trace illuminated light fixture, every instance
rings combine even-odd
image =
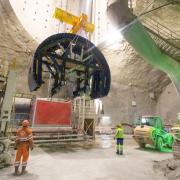
[[[102,116],[102,117],[100,122],[101,126],[110,126],[112,121],[111,122],[111,117],[109,116]]]
[[[110,44],[120,42],[123,40],[123,35],[121,33],[120,29],[116,29],[112,26],[111,25],[109,32],[107,33],[106,38],[105,38],[107,43]]]

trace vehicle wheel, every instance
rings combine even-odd
[[[151,137],[154,142],[155,142],[156,138],[156,131],[154,129],[151,133]]]
[[[141,148],[145,148],[145,145],[147,144],[143,143],[139,143],[139,145]]]
[[[170,136],[169,138],[167,147],[170,148],[172,148],[174,141],[174,140],[173,136]]]
[[[4,152],[5,148],[5,144],[2,142],[0,142],[0,154],[2,154]]]
[[[163,151],[164,145],[163,140],[160,136],[157,141],[157,147],[159,151]]]

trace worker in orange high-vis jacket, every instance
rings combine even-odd
[[[25,173],[26,168],[28,159],[29,157],[29,149],[33,150],[33,138],[32,131],[29,127],[29,122],[28,120],[24,120],[22,123],[22,128],[18,129],[16,135],[16,150],[17,148],[15,163],[15,175],[19,175],[19,167],[22,160],[22,170],[21,174]]]

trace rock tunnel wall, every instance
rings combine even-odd
[[[114,125],[121,122],[122,123],[126,123],[133,124],[135,119],[139,116],[142,115],[151,115],[155,114],[155,106],[156,102],[152,99],[149,97],[149,93],[140,88],[132,87],[124,85],[120,85],[113,82],[111,86],[111,91],[108,97],[104,98],[103,103],[104,101],[104,106],[105,114],[110,115],[111,118]]]
[[[28,92],[27,79],[27,74],[31,59],[32,59],[33,53],[37,44],[27,32],[25,31],[23,27],[18,20],[8,0],[0,0],[0,61],[1,65],[7,64],[8,61],[8,63],[14,59],[16,59],[17,69],[18,78],[17,87],[18,92]]]
[[[145,63],[143,59],[139,57],[130,47],[126,50],[119,50],[123,47],[121,47],[116,50],[107,53],[108,62],[109,62],[112,74],[112,78],[113,80],[110,93],[108,97],[104,99],[105,105],[105,111],[112,117],[113,123],[117,124],[118,121],[125,122],[132,122],[132,117],[133,119],[139,115],[152,115],[154,114],[162,116],[166,124],[173,124],[177,119],[177,113],[180,108],[180,101],[179,96],[175,93],[175,89],[173,85],[166,86],[171,82],[167,75],[160,71]],[[154,11],[146,15],[155,19],[162,24],[168,27],[174,32],[179,33],[180,28],[179,21],[178,22],[180,16],[176,16],[180,11],[179,6],[170,5],[156,11]],[[157,7],[168,2],[165,0],[156,0],[149,2],[145,1],[136,0],[134,12],[138,15],[141,13]],[[131,105],[133,100],[136,99],[136,107]],[[122,85],[126,83],[126,90],[123,90]],[[131,86],[127,87],[127,84],[132,84]],[[134,95],[132,95],[132,88],[133,92]],[[125,53],[121,51],[126,51]]]
[[[159,114],[164,120],[167,124],[172,124],[177,123],[178,119],[177,118],[177,113],[180,113],[180,95],[178,95],[176,89],[175,89],[173,84],[171,82],[162,93],[159,98],[156,107],[156,114]]]
[[[110,115],[112,119],[113,124],[117,124],[119,122],[127,122],[132,124],[135,119],[142,115],[156,115],[156,105],[158,101],[159,96],[162,92],[165,87],[170,83],[170,80],[166,74],[154,68],[143,61],[132,48],[127,42],[123,42],[120,46],[118,51],[112,50],[110,54],[105,48],[103,51],[108,61],[111,70],[112,82],[110,92],[108,96],[103,99],[104,104],[104,108],[105,114]]]

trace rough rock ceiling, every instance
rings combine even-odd
[[[106,48],[102,50],[108,60],[111,70],[113,83],[115,83],[127,85],[132,84],[137,87],[145,90],[149,92],[155,92],[157,96],[161,93],[163,89],[170,81],[168,77],[162,72],[153,68],[152,66],[143,61],[131,47],[127,43],[123,42],[119,47],[114,50]],[[37,47],[37,43],[33,40],[20,24],[15,15],[10,5],[8,0],[0,0],[0,24],[1,22],[0,30],[1,34],[0,35],[0,59],[2,63],[6,61],[10,61],[15,58],[17,59],[19,80],[18,86],[18,90],[22,92],[28,92],[27,84],[26,79],[28,67],[32,57],[35,47]],[[180,14],[179,7],[173,6],[167,6],[167,7],[149,14],[148,15],[152,17],[156,17],[157,20],[163,24],[169,26],[173,30],[180,33]],[[146,8],[150,1],[144,0],[135,0],[135,12],[142,12]],[[149,7],[153,8],[167,1],[163,0],[154,0]],[[177,22],[175,23],[173,22],[176,17]],[[177,15],[179,12],[179,16]]]
[[[109,51],[109,49],[103,49],[103,52],[107,59],[111,70],[112,79],[112,83],[118,83],[124,85],[130,85],[136,87],[145,91],[154,93],[158,98],[158,95],[162,92],[163,88],[167,86],[170,82],[170,80],[166,74],[154,68],[150,65],[143,61],[141,57],[136,53],[128,43],[124,42],[120,45],[121,47],[117,50],[113,50]]]

